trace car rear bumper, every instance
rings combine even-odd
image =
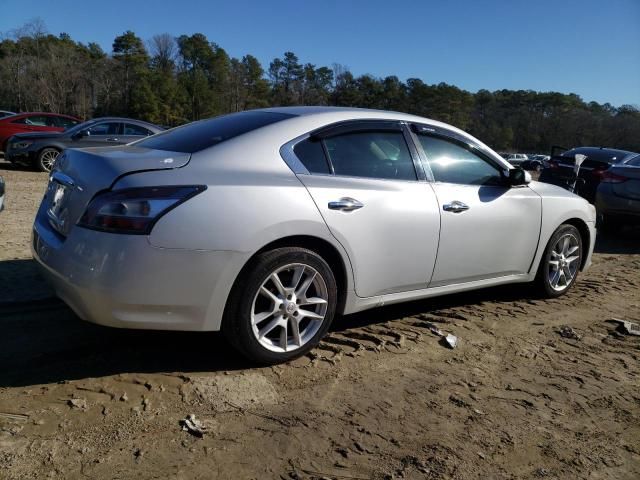
[[[32,253],[57,295],[84,320],[111,327],[171,330],[219,330],[226,300],[231,287],[245,260],[244,254],[228,251],[202,251],[158,248],[150,245],[146,236],[112,234],[74,227],[66,240],[56,234],[40,211],[33,228]]]
[[[612,190],[611,184],[604,184],[603,182],[600,186],[596,195],[596,208],[599,215],[621,218],[625,218],[632,221],[640,221],[640,200],[623,197],[615,194]]]
[[[36,160],[35,153],[28,151],[13,150],[9,148],[4,155],[6,160],[12,163],[22,164],[27,165],[33,164]]]

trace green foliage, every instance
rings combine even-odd
[[[226,51],[201,33],[175,37],[166,33],[154,36],[146,45],[133,31],[127,31],[115,38],[109,55],[95,43],[83,44],[75,41],[66,32],[56,36],[48,34],[42,23],[36,21],[24,26],[14,36],[0,41],[0,108],[18,111],[41,110],[72,114],[85,118],[102,115],[121,115],[134,117],[169,126],[235,111],[279,105],[329,105],[402,111],[446,122],[468,131],[495,149],[531,152],[547,152],[551,146],[603,145],[640,151],[640,112],[636,106],[624,105],[617,108],[609,104],[586,103],[578,95],[524,90],[479,91],[474,94],[445,83],[428,85],[416,77],[403,81],[395,76],[379,78],[369,75],[354,76],[346,67],[336,64],[331,68],[302,62],[291,50],[270,62],[267,72],[255,57],[248,54],[240,58],[230,58]]]

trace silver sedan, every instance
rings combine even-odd
[[[347,314],[383,305],[509,283],[531,282],[544,297],[557,297],[572,287],[580,271],[589,266],[595,239],[595,210],[583,199],[553,185],[533,182],[525,171],[513,167],[483,143],[455,127],[416,116],[382,111],[317,107],[289,107],[243,112],[200,121],[164,132],[129,145],[65,151],[57,161],[33,227],[33,254],[58,294],[82,319],[113,327],[210,331],[221,330],[243,354],[260,363],[282,362],[311,350],[328,330],[335,314]]]

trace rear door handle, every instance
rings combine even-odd
[[[119,139],[115,137],[111,137],[106,139],[107,142],[117,142],[118,140]]]
[[[330,201],[328,204],[328,208],[332,210],[339,210],[348,212],[356,210],[362,208],[364,204],[355,199],[348,197],[344,197],[336,201]]]
[[[455,213],[460,213],[464,211],[469,210],[470,207],[464,203],[456,200],[450,203],[443,205],[443,210],[448,211]]]

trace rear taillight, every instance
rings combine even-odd
[[[87,228],[114,233],[129,234],[149,234],[157,220],[169,211],[190,198],[205,190],[206,186],[163,186],[161,187],[143,187],[104,192],[97,195],[90,202],[78,225]]]
[[[548,163],[548,168],[552,169],[556,169],[559,168],[559,164],[558,162],[554,160],[550,160]]]
[[[628,178],[624,176],[620,175],[607,171],[599,171],[598,176],[600,179],[601,183],[622,183],[628,180]],[[594,176],[596,173],[594,171]]]

